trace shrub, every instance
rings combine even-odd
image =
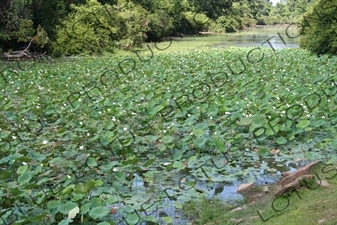
[[[188,12],[184,12],[183,15],[184,19],[186,20],[189,25],[190,29],[194,31],[195,33],[199,30],[204,30],[208,29],[210,20],[205,14],[201,13],[196,13],[189,11]]]
[[[130,2],[124,7],[118,10],[112,6],[107,4],[104,6],[95,0],[88,0],[86,4],[78,6],[72,5],[75,13],[71,14],[63,21],[63,25],[58,28],[57,37],[54,45],[58,46],[66,54],[78,54],[82,53],[91,55],[96,54],[102,54],[104,49],[107,48],[116,47],[126,49],[130,49],[141,46],[144,38],[143,34],[149,29],[147,25],[148,21],[147,16],[147,11],[138,5],[135,5]]]
[[[53,49],[52,53],[52,57],[55,58],[60,58],[63,54],[62,48],[58,47],[57,47]]]
[[[246,27],[251,27],[256,25],[257,23],[258,22],[254,19],[250,18],[240,18],[239,21],[240,25],[240,29],[242,29]]]
[[[324,54],[337,54],[337,14],[335,10],[337,6],[332,4],[337,1],[325,0],[321,0],[314,5],[303,17],[300,23],[301,28],[300,35],[301,33],[300,47],[301,47],[319,55]]]

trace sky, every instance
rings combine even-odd
[[[274,4],[272,5],[277,5],[275,4],[281,0],[272,0],[270,1]]]

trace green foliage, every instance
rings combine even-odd
[[[162,10],[159,10],[155,12],[157,13],[149,14],[148,16],[147,21],[148,30],[145,34],[153,41],[158,41],[163,37],[167,36],[171,33],[170,31],[174,28],[173,23],[173,18],[168,16],[166,11]]]
[[[231,32],[235,32],[239,29],[240,23],[233,18],[224,16],[220,16],[215,22],[216,26],[215,26],[210,30],[218,31],[219,29],[224,31],[225,32],[229,33]]]
[[[59,27],[55,44],[54,45],[62,48],[64,53],[71,54],[77,54],[81,53],[92,54],[101,54],[106,47],[117,47],[127,49],[129,50],[135,47],[141,47],[144,32],[148,30],[147,24],[148,24],[146,11],[138,6],[134,5],[130,3],[119,11],[109,4],[104,6],[95,0],[89,0],[86,5],[73,6],[75,12],[71,14],[63,21],[63,25]]]
[[[182,33],[195,34],[199,31],[233,32],[260,24],[274,24],[298,22],[301,16],[313,1],[305,0],[288,0],[273,6],[270,1],[258,0],[245,0],[239,1],[221,0],[217,1],[189,0],[174,0],[170,1],[156,0],[115,0],[111,1],[105,0],[88,1],[84,0],[58,0],[45,1],[33,0],[4,0],[5,4],[0,9],[0,41],[4,41],[2,46],[8,49],[16,49],[19,41],[29,42],[29,38],[38,30],[44,31],[44,42],[41,38],[36,43],[39,50],[45,49],[49,52],[56,49],[64,55],[69,54],[99,54],[116,49],[132,50],[142,46],[143,41],[152,42],[159,42],[164,38]]]
[[[31,10],[30,11],[31,0],[13,0],[8,3],[7,8],[3,15],[0,28],[0,34],[1,32],[0,40],[10,40],[12,39],[20,41],[27,39],[25,36],[30,36],[34,33],[32,17]]]
[[[39,25],[36,30],[36,34],[34,38],[35,38],[35,43],[36,43],[43,48],[45,45],[49,43],[49,38],[47,32]]]
[[[229,220],[230,216],[226,214],[232,210],[237,206],[240,205],[240,202],[222,202],[221,200],[215,199],[207,199],[205,198],[200,201],[192,201],[184,204],[183,207],[184,212],[188,218],[189,218],[194,221],[194,223],[200,225],[215,221],[226,221],[227,224],[229,224]]]
[[[30,70],[15,73],[11,68],[1,72],[11,83],[0,80],[4,93],[1,103],[1,154],[0,165],[3,169],[0,181],[1,215],[7,219],[6,210],[14,210],[23,224],[35,224],[45,218],[46,224],[57,223],[80,224],[81,218],[85,222],[101,223],[112,204],[118,204],[118,213],[132,224],[137,220],[134,210],[139,210],[147,198],[158,201],[168,198],[163,189],[168,189],[171,197],[183,202],[202,198],[210,193],[207,188],[203,189],[193,186],[192,175],[207,184],[231,182],[243,179],[252,180],[261,178],[261,171],[270,168],[262,157],[269,156],[271,148],[281,149],[278,155],[269,157],[277,159],[281,164],[290,162],[297,158],[308,160],[325,160],[331,158],[336,161],[336,106],[334,102],[335,88],[331,84],[335,78],[328,73],[337,69],[337,57],[317,57],[302,49],[286,49],[275,52],[263,48],[249,56],[252,61],[259,59],[263,53],[265,58],[258,63],[247,63],[246,56],[253,48],[229,48],[223,49],[202,49],[186,52],[157,55],[144,64],[134,55],[129,56],[138,64],[132,71],[133,64],[120,58],[80,58],[54,64],[38,64]],[[298,110],[287,111],[294,104],[302,105],[304,109],[303,115],[298,115]],[[142,221],[160,221],[156,218],[142,216]],[[189,175],[180,181],[180,186],[186,190],[181,190],[177,182],[188,170]],[[239,58],[247,65],[246,70],[238,75],[242,68]],[[285,117],[287,112],[295,117],[300,117],[294,121]],[[201,87],[202,82],[210,85],[210,93],[206,94],[207,87]],[[317,95],[306,97],[315,91],[321,96],[318,104]],[[282,117],[268,124],[270,118]],[[171,222],[172,218],[165,217],[164,221]],[[145,186],[134,186],[139,181]],[[209,216],[215,219],[215,215],[208,211]],[[44,126],[40,130],[39,119]],[[311,147],[312,151],[303,151]]]
[[[289,0],[281,2],[280,2],[270,9],[269,16],[268,18],[264,18],[264,23],[267,24],[288,24],[298,22],[300,21],[301,17],[308,9],[313,3],[317,2],[317,0]]]
[[[336,13],[337,6],[337,2],[335,1],[319,0],[303,17],[301,24],[301,34],[302,36],[300,42],[301,47],[309,50],[314,53],[319,55],[324,54],[337,54],[337,11]]]
[[[190,11],[182,13],[185,20],[189,25],[190,29],[195,33],[200,30],[206,29],[209,21],[211,20],[203,13],[195,13],[191,11]]]
[[[18,41],[29,41],[31,37],[33,37],[35,30],[33,28],[33,22],[34,21],[25,19],[20,22],[19,30],[16,33],[15,31],[15,36],[16,36]]]

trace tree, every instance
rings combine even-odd
[[[310,51],[319,55],[324,54],[337,54],[337,0],[320,0],[315,4],[313,5],[307,13],[305,13],[301,22],[301,28],[300,35],[301,33],[300,47],[307,49]]]
[[[23,42],[29,42],[30,38],[35,32],[33,25],[33,18],[31,8],[31,0],[8,0],[4,2],[4,3],[1,9],[2,13],[3,13],[0,17],[1,21],[0,22],[0,41],[2,45],[6,45],[12,48],[18,48],[18,45],[12,43]]]
[[[54,44],[54,49],[59,52],[60,51],[66,54],[78,54],[82,53],[93,54],[100,54],[106,49],[116,47],[131,50],[136,47],[141,47],[144,39],[144,33],[149,30],[148,25],[151,21],[148,16],[148,12],[139,5],[136,5],[130,2],[126,5],[124,0],[124,7],[117,9],[113,6],[108,4],[102,5],[96,0],[88,0],[85,5],[72,5],[73,12],[63,20],[62,25],[58,27],[57,35]]]

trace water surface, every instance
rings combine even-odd
[[[236,33],[212,34],[206,34],[201,35],[200,39],[207,38],[210,43],[204,46],[219,48],[233,46],[249,47],[258,46],[262,46],[268,48],[280,49],[287,48],[298,48],[299,44],[300,36],[297,28],[294,24],[287,29],[288,26],[263,26],[255,28],[246,29]],[[192,41],[197,41],[197,39],[186,37],[184,41],[194,40]]]

